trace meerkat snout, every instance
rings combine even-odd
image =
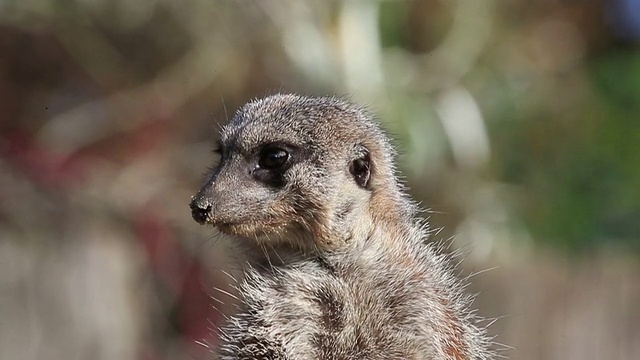
[[[259,146],[242,155],[234,145],[225,145],[221,152],[229,154],[229,158],[223,158],[207,182],[196,195],[192,197],[190,205],[192,216],[196,222],[202,224],[206,223],[227,229],[231,225],[249,225],[260,217],[269,217],[258,206],[283,188],[286,183],[285,172],[292,164],[292,155],[296,153],[294,146],[277,143],[260,144]],[[246,210],[253,209],[252,213]]]
[[[194,220],[200,224],[204,224],[210,216],[212,210],[212,206],[204,197],[196,195],[192,199],[190,206],[192,217]]]

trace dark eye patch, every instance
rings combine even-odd
[[[283,167],[290,158],[289,150],[280,147],[275,146],[271,147],[266,147],[260,152],[258,164],[261,169],[272,170],[276,170],[281,167]]]
[[[252,172],[255,179],[269,186],[276,188],[280,188],[287,184],[287,180],[285,175],[288,169],[295,164],[304,161],[309,155],[310,151],[302,147],[280,142],[275,142],[262,145],[256,149],[255,153],[256,161],[256,166]]]

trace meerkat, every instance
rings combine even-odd
[[[242,301],[239,311],[220,329],[222,343],[216,353],[223,360],[266,359],[278,360],[311,359],[387,359],[491,359],[490,341],[474,312],[470,309],[471,298],[463,293],[460,281],[455,278],[448,256],[440,253],[437,246],[427,240],[430,232],[427,223],[419,217],[419,207],[406,194],[395,167],[395,151],[389,138],[365,110],[335,97],[310,97],[280,94],[253,101],[243,106],[221,131],[219,146],[220,160],[202,189],[193,197],[190,205],[193,218],[199,223],[212,225],[233,238],[242,255],[244,275],[238,286]]]

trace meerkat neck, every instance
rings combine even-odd
[[[420,227],[417,218],[418,208],[406,195],[401,188],[398,187],[394,181],[393,184],[383,189],[377,189],[373,191],[370,203],[370,211],[373,223],[384,227],[390,231],[396,231],[403,232],[407,231],[411,232]]]
[[[287,243],[282,243],[272,244],[243,239],[241,243],[240,249],[243,256],[243,260],[250,266],[259,269],[272,269],[293,264],[300,261],[313,256],[313,254],[308,254],[304,252],[298,247],[294,247]]]

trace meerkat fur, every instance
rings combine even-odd
[[[212,225],[233,238],[244,270],[239,286],[242,303],[237,312],[220,329],[222,341],[217,353],[221,360],[270,359],[392,360],[397,359],[436,360],[490,359],[494,357],[486,331],[471,309],[471,297],[463,293],[461,282],[455,278],[449,257],[439,252],[437,246],[428,241],[429,225],[418,216],[419,208],[406,194],[395,167],[395,151],[387,135],[365,110],[335,97],[308,97],[290,94],[280,94],[253,101],[242,107],[220,132],[220,161],[191,203],[192,215],[199,223]]]

